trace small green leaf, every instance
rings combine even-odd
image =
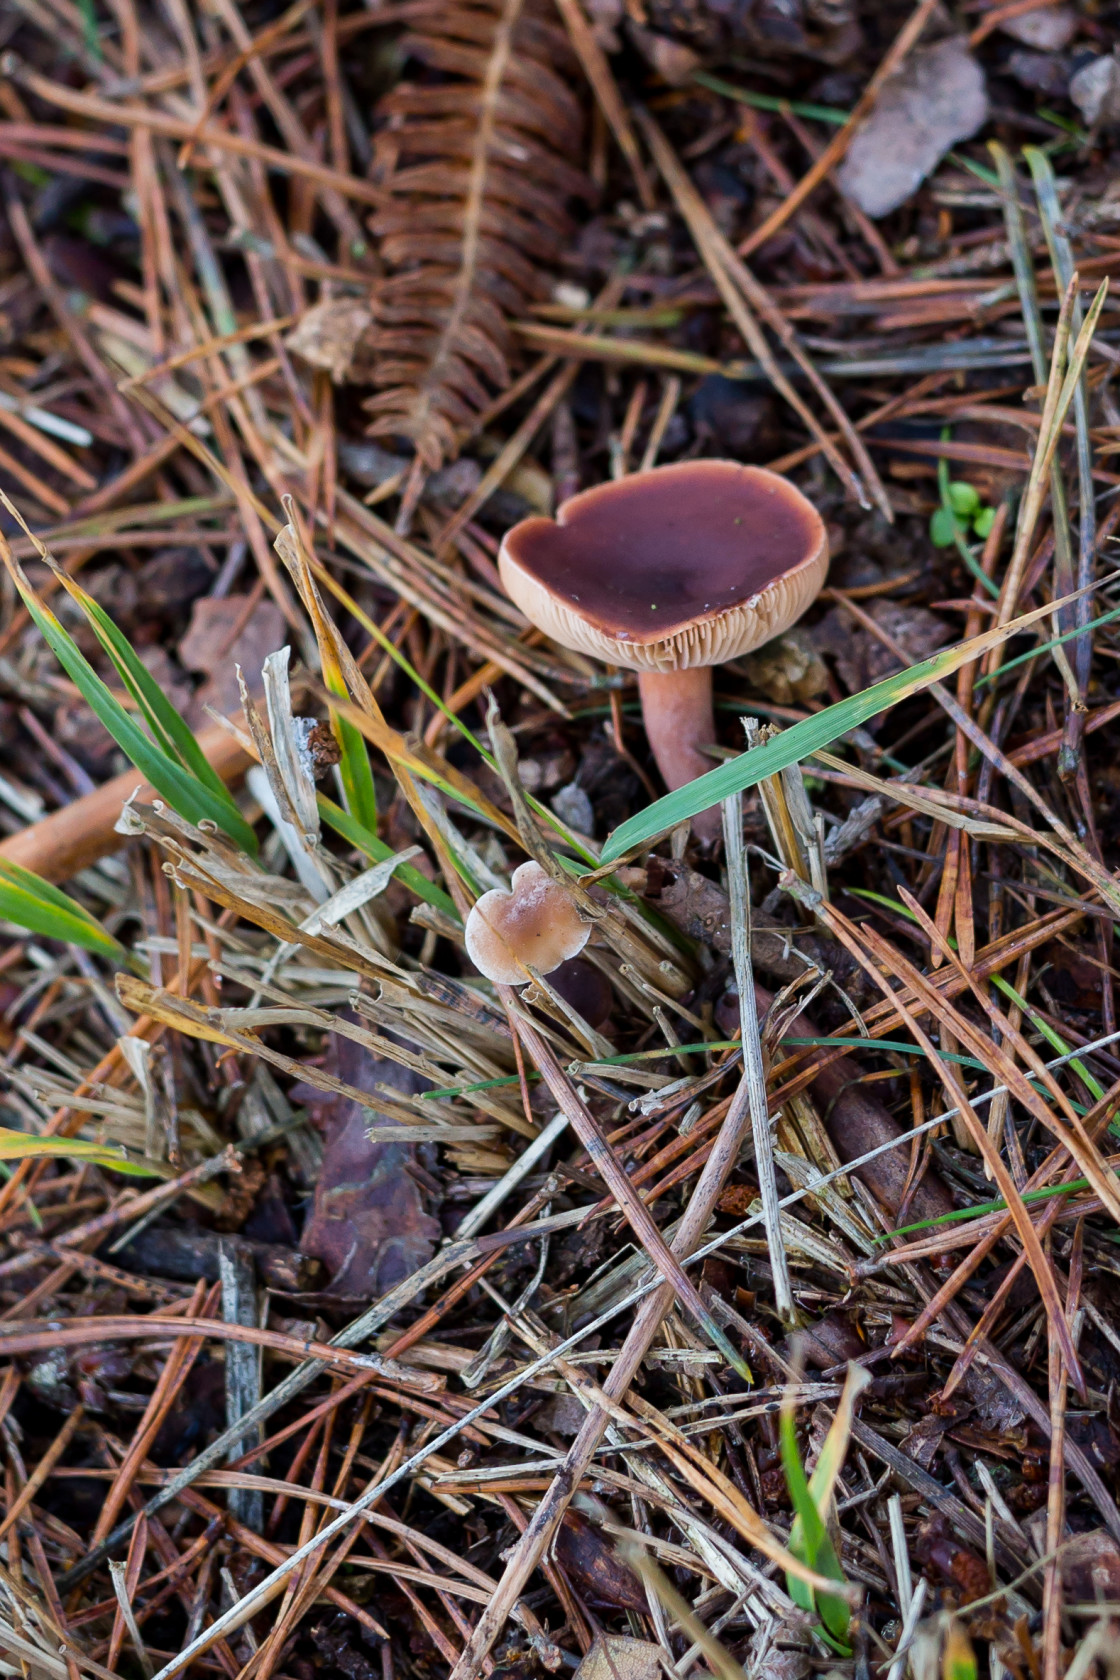
[[[789,1543],[790,1552],[817,1572],[843,1583],[845,1578],[823,1518],[810,1490],[799,1455],[792,1404],[783,1403],[780,1421],[780,1453],[795,1516]],[[845,1654],[849,1651],[846,1641],[850,1622],[850,1611],[844,1600],[819,1593],[787,1572],[787,1589],[798,1607],[819,1613],[827,1641]]]
[[[933,514],[930,521],[930,538],[937,548],[946,548],[952,546],[955,540],[957,528],[957,522],[951,508],[940,507]]]
[[[953,481],[948,486],[948,500],[953,512],[962,517],[966,517],[974,513],[980,506],[980,498],[976,490],[971,484],[961,481]]]
[[[975,535],[982,539],[986,539],[990,533],[995,522],[996,510],[991,507],[983,507],[977,513],[972,522],[972,528]]]

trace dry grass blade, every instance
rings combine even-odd
[[[646,1254],[706,1335],[735,1371],[749,1381],[749,1368],[714,1321],[692,1281],[687,1277],[630,1181],[590,1111],[563,1072],[547,1044],[516,1002],[516,995],[510,988],[497,988],[510,1013],[517,1032],[559,1106],[586,1149],[592,1163],[626,1217]]]
[[[750,893],[746,858],[743,847],[741,795],[735,794],[723,805],[723,833],[727,864],[732,932],[732,956],[738,994],[744,1073],[751,1115],[755,1159],[763,1205],[770,1262],[774,1278],[775,1304],[779,1317],[788,1323],[793,1319],[793,1302],[779,1214],[766,1079],[750,953]]]

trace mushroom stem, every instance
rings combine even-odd
[[[697,667],[668,672],[639,672],[639,685],[646,735],[658,767],[668,788],[673,791],[714,768],[713,760],[700,749],[715,740],[711,667]],[[717,805],[693,817],[693,831],[699,839],[710,844],[721,832],[721,814]]]

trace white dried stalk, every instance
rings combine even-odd
[[[900,1495],[892,1494],[888,1500],[888,1511],[900,1610],[904,1619],[908,1616],[914,1592]]]
[[[116,1596],[123,1620],[145,1676],[150,1680],[154,1672],[154,1666],[144,1644],[128,1594],[126,1578],[127,1574],[127,1565],[113,1560],[109,1565],[113,1588]]]
[[[159,1120],[151,1063],[152,1048],[149,1043],[130,1034],[125,1034],[117,1038],[117,1045],[142,1094],[144,1105],[145,1135],[144,1152],[150,1159],[159,1161],[166,1158],[166,1138]]]
[[[246,778],[247,785],[278,833],[303,888],[317,904],[323,904],[330,896],[330,888],[323,878],[305,845],[299,829],[284,816],[266,772],[259,764],[249,768]]]
[[[549,1124],[528,1146],[502,1177],[470,1211],[456,1229],[456,1241],[474,1237],[492,1215],[522,1180],[545,1155],[567,1126],[567,1117],[562,1113],[557,1113]]]
[[[253,1261],[240,1243],[223,1242],[218,1253],[222,1291],[222,1316],[225,1322],[255,1328],[258,1322]],[[251,1343],[230,1342],[225,1351],[226,1419],[228,1429],[236,1425],[260,1403],[260,1350]],[[236,1520],[258,1533],[264,1528],[263,1493],[258,1489],[233,1488],[228,1495],[229,1510]],[[231,1445],[229,1457],[235,1459],[259,1443],[260,1431],[257,1425]]]
[[[908,1661],[911,1646],[921,1615],[928,1589],[925,1579],[921,1578],[916,1587],[907,1613],[904,1620],[896,1652],[887,1671],[887,1680],[901,1680]]]
[[[277,767],[300,828],[310,847],[317,844],[321,833],[311,758],[306,736],[314,725],[311,720],[295,718],[291,698],[289,678],[290,647],[286,645],[266,657],[262,667],[264,694]]]
[[[793,1322],[793,1301],[779,1211],[768,1100],[750,952],[750,901],[746,859],[742,837],[741,795],[737,792],[723,802],[723,827],[728,879],[733,963],[739,997],[744,1076],[747,1087],[765,1230],[774,1284],[776,1310],[783,1321]]]
[[[325,902],[319,905],[300,925],[302,931],[318,933],[323,926],[333,927],[384,892],[397,868],[423,852],[421,846],[413,845],[367,869],[341,887]]]

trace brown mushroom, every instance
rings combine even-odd
[[[513,872],[510,892],[494,889],[482,895],[470,911],[465,928],[466,951],[476,968],[494,983],[516,986],[528,983],[530,967],[545,976],[584,948],[591,930],[567,895],[536,862],[528,861]]]
[[[710,668],[772,639],[798,619],[823,586],[828,564],[827,534],[819,513],[791,482],[765,469],[722,460],[698,460],[654,469],[584,491],[562,504],[555,518],[530,517],[506,533],[498,559],[502,581],[510,597],[536,626],[562,645],[638,672],[645,731],[667,787],[675,790],[713,767],[701,748],[715,739]],[[714,809],[695,820],[698,834],[709,840],[719,831],[718,812]]]

